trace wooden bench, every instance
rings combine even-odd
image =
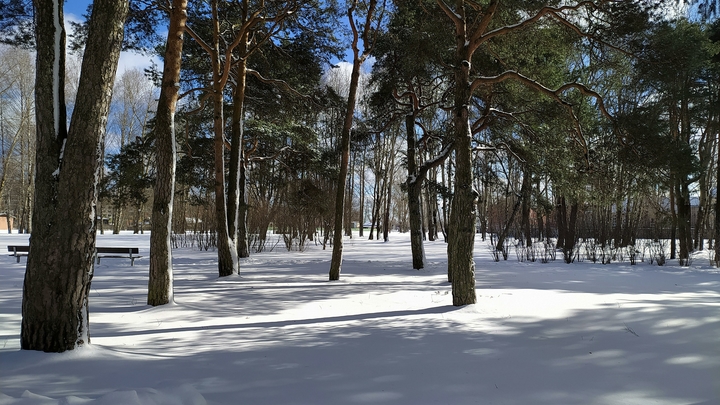
[[[138,255],[139,251],[139,248],[119,247],[96,247],[96,258],[98,265],[101,258],[128,258],[131,262],[131,266],[134,266],[134,260],[143,257]],[[19,264],[21,256],[27,256],[29,251],[29,246],[8,246],[8,251],[11,252],[10,256],[15,256],[17,261]]]
[[[27,256],[29,251],[29,246],[8,246],[8,251],[13,253],[9,254],[16,257],[17,263],[21,262],[20,261],[20,257],[23,256]]]
[[[131,266],[134,266],[134,260],[143,257],[138,255],[140,249],[136,248],[122,247],[96,247],[96,252],[97,264],[99,264],[101,258],[128,258],[131,262]]]

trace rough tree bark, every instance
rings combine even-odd
[[[62,352],[90,342],[88,299],[93,270],[96,230],[97,183],[102,160],[104,134],[123,35],[123,25],[128,9],[128,0],[111,0],[95,3],[92,12],[75,107],[69,129],[65,135],[65,108],[63,100],[65,40],[62,1],[38,0],[36,6],[37,63],[36,82],[37,163],[34,222],[23,290],[21,337],[21,349]]]
[[[473,188],[472,157],[472,136],[469,118],[469,101],[472,95],[470,74],[472,57],[479,44],[473,44],[466,25],[465,4],[464,0],[457,0],[454,12],[441,0],[437,0],[439,4],[454,23],[456,43],[454,66],[453,136],[452,136],[455,148],[455,177],[448,229],[448,274],[452,281],[453,306],[461,306],[476,303],[475,282],[475,264],[473,258],[476,214],[475,209],[476,194]],[[487,17],[489,22],[496,6],[492,4]]]
[[[163,77],[156,115],[155,136],[157,167],[152,212],[150,244],[150,256],[147,304],[153,306],[168,304],[173,301],[173,275],[171,238],[173,215],[173,202],[175,186],[176,154],[174,117],[178,98],[184,28],[187,18],[187,0],[173,0],[170,11],[169,28],[164,60]]]

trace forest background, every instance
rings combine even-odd
[[[113,11],[96,5],[66,38],[57,2],[39,2],[37,11],[26,1],[4,0],[3,41],[13,45],[2,48],[0,128],[2,162],[0,205],[19,232],[33,233],[24,300],[22,347],[62,352],[86,341],[87,305],[96,232],[152,231],[149,303],[156,306],[172,301],[171,248],[190,245],[217,249],[219,276],[238,274],[238,258],[268,249],[268,233],[282,234],[286,249],[301,249],[316,238],[333,251],[330,280],[339,279],[343,237],[358,227],[359,236],[387,240],[390,230],[410,231],[414,269],[424,268],[423,239],[448,241],[448,278],[453,284],[454,305],[475,303],[473,238],[492,238],[497,258],[507,258],[510,240],[520,240],[528,256],[538,249],[559,249],[566,263],[574,262],[581,246],[596,253],[596,260],[607,261],[621,250],[631,255],[639,251],[638,240],[654,240],[658,262],[668,257],[688,264],[694,250],[720,250],[718,217],[718,44],[720,27],[713,19],[716,4],[704,1],[690,6],[688,17],[667,11],[678,5],[675,1],[601,1],[559,2],[492,1],[195,2],[113,1]],[[159,60],[144,71],[128,68],[115,79],[120,49],[139,51]],[[72,286],[56,312],[48,313],[37,298],[67,280]]]

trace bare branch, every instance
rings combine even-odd
[[[474,31],[469,40],[471,50],[474,51],[481,44],[480,39],[485,31],[486,31],[494,16],[497,8],[499,4],[499,0],[493,0],[488,6],[486,11],[483,16],[478,27]]]
[[[462,17],[453,11],[447,4],[444,0],[436,0],[437,3],[440,7],[451,20],[457,25],[463,25],[464,21]]]
[[[507,34],[514,31],[522,29],[535,23],[544,17],[550,14],[558,15],[563,12],[568,11],[575,11],[584,8],[590,8],[595,10],[599,7],[598,3],[614,2],[620,0],[604,0],[599,2],[593,1],[582,1],[572,5],[566,5],[558,7],[544,7],[541,9],[534,15],[516,24],[500,27],[478,37],[471,45],[471,50],[473,51],[483,43],[495,37]]]
[[[606,118],[613,120],[613,117],[609,113],[605,107],[601,96],[596,92],[589,89],[583,85],[578,83],[567,83],[556,90],[550,89],[535,80],[529,78],[515,71],[508,71],[496,76],[475,78],[471,84],[471,91],[476,90],[479,86],[490,85],[503,82],[507,80],[512,80],[517,81],[548,96],[559,104],[565,107],[573,119],[576,134],[575,141],[587,152],[587,146],[579,120],[574,111],[572,104],[560,97],[566,90],[575,89],[579,91],[583,94],[595,98],[599,109]]]
[[[197,42],[203,50],[205,50],[209,55],[213,55],[213,50],[211,46],[205,41],[203,40],[201,36],[194,31],[189,25],[185,25],[185,32],[187,32],[191,38]]]
[[[267,84],[271,84],[299,97],[308,100],[314,104],[320,106],[317,102],[312,96],[305,94],[301,93],[288,84],[286,81],[278,79],[270,79],[263,77],[260,73],[253,69],[248,68],[247,72],[255,77],[262,82]]]

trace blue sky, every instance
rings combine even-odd
[[[92,2],[88,0],[66,0],[64,7],[64,11],[67,19],[67,14],[72,14],[78,18],[82,16],[86,9],[88,5]]]
[[[157,58],[130,52],[122,52],[120,58],[118,69],[118,76],[122,74],[125,70],[137,68],[141,70],[150,66],[153,59],[155,60],[156,64],[160,64],[160,60]],[[66,22],[66,29],[69,29],[69,21],[82,21],[82,16],[86,11],[88,4],[93,2],[90,0],[66,0],[64,7],[64,15]]]

